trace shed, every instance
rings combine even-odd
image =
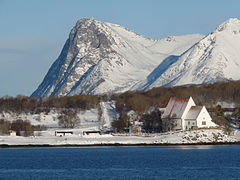
[[[101,131],[83,131],[83,135],[89,135],[87,136],[92,135],[101,135]]]
[[[60,137],[64,136],[68,136],[73,135],[73,131],[55,131],[55,136],[60,136]]]
[[[17,132],[13,130],[10,130],[9,133],[10,136],[16,136]]]

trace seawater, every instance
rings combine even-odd
[[[226,146],[187,146],[165,147],[100,147],[78,148],[30,148],[0,149],[0,179],[5,179],[9,180],[14,179],[62,179],[60,180],[69,179],[240,179],[240,145],[228,145]]]

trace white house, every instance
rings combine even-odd
[[[168,131],[171,130],[187,130],[192,129],[196,127],[199,128],[203,128],[216,127],[217,125],[213,122],[211,117],[208,112],[205,106],[196,106],[195,102],[193,101],[192,97],[182,98],[178,98],[174,97],[170,99],[164,112],[162,116],[163,125],[165,125],[165,126]]]

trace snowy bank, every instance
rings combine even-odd
[[[70,136],[61,137],[55,136],[51,132],[46,132],[41,136],[24,137],[18,136],[0,136],[0,147],[33,146],[101,146],[122,145],[126,146],[137,145],[185,145],[194,144],[192,145],[201,144],[229,144],[240,143],[240,132],[236,130],[233,135],[229,136],[224,134],[222,130],[216,129],[206,129],[204,130],[199,130],[179,132],[172,133],[166,134],[158,134],[149,136],[139,135],[100,135],[90,136],[78,134],[74,134]]]

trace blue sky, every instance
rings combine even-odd
[[[0,96],[8,95],[13,96],[20,94],[29,96],[37,87],[41,82],[51,65],[59,55],[71,29],[75,24],[77,20],[83,17],[93,17],[97,20],[119,24],[148,37],[157,39],[172,35],[179,35],[195,33],[208,34],[224,21],[231,17],[235,17],[240,19],[240,0],[140,0],[45,0],[0,0],[0,92]]]

